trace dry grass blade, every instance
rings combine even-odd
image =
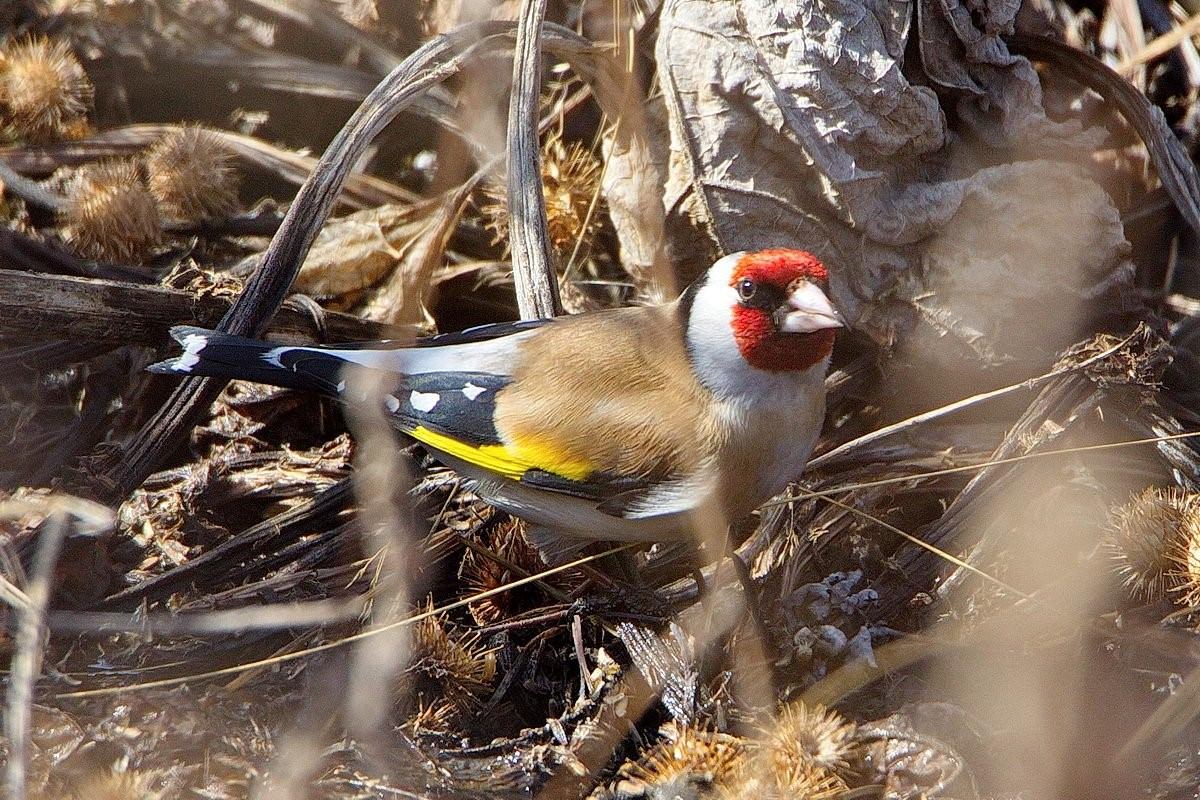
[[[863,518],[889,531],[945,561],[982,578],[1017,597],[1027,600],[1033,599],[1030,595],[1018,589],[956,556],[934,545],[923,541],[917,537],[871,514],[824,495],[822,500]]]
[[[1056,367],[1048,372],[1005,387],[974,395],[911,417],[873,431],[836,447],[811,460],[806,468],[811,472],[850,453],[855,449],[907,430],[913,427],[945,417],[992,400],[1001,398],[1018,391],[1033,388],[1054,377],[1082,370],[1101,362],[1130,344],[1139,334],[1135,333],[1079,363]]]
[[[105,158],[136,155],[163,138],[187,129],[186,126],[162,124],[136,124],[101,132],[77,141],[33,146],[0,148],[0,156],[15,172],[27,174],[48,174],[63,166],[75,166]],[[284,180],[297,184],[303,183],[316,166],[317,159],[293,152],[251,136],[223,130],[205,129],[244,162],[274,174]],[[338,201],[355,208],[368,208],[387,203],[409,203],[418,199],[414,194],[386,180],[359,172],[353,172],[347,178]]]
[[[98,635],[121,632],[153,636],[213,635],[261,630],[280,630],[294,628],[314,628],[342,624],[360,618],[364,610],[364,600],[356,598],[348,600],[321,600],[298,603],[273,603],[260,607],[250,606],[227,610],[186,613],[147,613],[134,617],[124,612],[78,612],[66,611],[52,612],[48,616],[50,630],[56,634],[67,633]]]
[[[802,500],[828,497],[832,495],[869,488],[900,484],[913,481],[986,469],[996,466],[1003,466],[1052,457],[1146,445],[1151,445],[1200,438],[1200,430],[1124,441],[1040,451],[1010,457],[991,459],[979,463],[928,471],[864,482],[859,482],[821,491],[807,492],[801,497],[781,499],[764,504],[763,508],[786,505]]]
[[[1123,59],[1116,67],[1116,71],[1123,75],[1128,76],[1139,67],[1166,54],[1183,42],[1187,39],[1200,34],[1200,15],[1195,15],[1167,33],[1157,37],[1148,43],[1140,50]]]

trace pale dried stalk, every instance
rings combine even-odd
[[[541,30],[545,15],[545,0],[523,0],[516,36],[507,135],[507,183],[510,247],[519,312],[523,319],[552,317],[562,313],[552,246],[549,238],[545,202],[542,186],[538,126],[538,106],[541,78]]]

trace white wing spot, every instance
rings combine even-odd
[[[336,386],[336,390],[339,394],[345,391],[346,386],[346,382],[343,380],[338,382]]]
[[[283,368],[280,357],[283,353],[294,348],[286,347],[278,347],[265,351],[261,354],[261,358],[268,363],[276,367]]]
[[[384,397],[385,406],[389,412],[394,413],[398,412],[400,405],[400,401],[393,395],[389,394]],[[338,391],[341,391],[340,386]]]
[[[487,390],[485,388],[477,386],[470,382],[467,382],[461,391],[462,393],[468,400],[473,401],[481,394]]]
[[[189,334],[184,337],[183,343],[185,350],[176,360],[174,368],[177,371],[190,372],[193,366],[201,360],[199,354],[208,343],[208,337],[201,334]]]
[[[440,400],[440,395],[437,393],[424,393],[416,390],[412,390],[409,400],[411,405],[415,410],[423,413],[427,413],[433,410]]]

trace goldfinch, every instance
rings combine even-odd
[[[331,346],[281,346],[183,325],[171,331],[185,352],[149,368],[160,373],[235,378],[324,393],[354,403],[353,367],[381,373],[391,390],[382,399],[394,425],[468,480],[485,501],[540,528],[536,543],[561,557],[591,540],[662,541],[693,536],[689,515],[704,510],[737,520],[780,491],[801,474],[822,427],[825,403],[824,379],[841,317],[827,297],[827,270],[813,255],[799,250],[772,249],[724,256],[671,304],[599,311],[552,319],[488,325],[405,344],[387,341]]]

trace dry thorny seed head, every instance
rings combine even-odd
[[[654,798],[697,797],[703,791],[729,785],[742,767],[746,754],[744,742],[735,736],[719,733],[698,725],[681,726],[675,723],[669,723],[660,730],[661,738],[636,761],[624,763],[619,772],[623,779],[618,786],[618,794]]]
[[[1177,530],[1168,547],[1167,556],[1171,563],[1168,573],[1172,584],[1170,589],[1177,604],[1189,608],[1200,606],[1200,495],[1187,495]]]
[[[160,138],[145,155],[149,189],[166,215],[180,220],[199,221],[224,217],[236,210],[238,202],[238,176],[232,164],[232,153],[216,134],[200,127],[188,126],[173,131]]]
[[[549,235],[553,245],[560,254],[571,254],[578,240],[582,239],[581,252],[586,253],[589,241],[600,228],[600,207],[593,208],[593,202],[599,195],[601,164],[588,149],[577,143],[565,144],[558,135],[551,135],[543,145],[541,169]],[[481,210],[487,225],[495,234],[494,242],[506,242],[508,235],[508,213],[506,187],[502,179],[484,184],[485,201]]]
[[[447,734],[452,733],[454,729],[452,723],[459,710],[454,703],[444,699],[427,703],[422,700],[418,702],[418,706],[416,711],[405,725],[413,734],[426,733]]]
[[[32,37],[9,42],[0,53],[0,98],[6,123],[17,136],[30,141],[43,141],[61,138],[76,138],[86,131],[86,113],[93,96],[93,86],[66,41],[55,41],[42,37]]]
[[[466,592],[473,595],[496,589],[522,576],[513,573],[505,563],[514,565],[528,575],[542,571],[545,567],[538,552],[524,536],[525,523],[515,518],[509,518],[492,527],[481,544],[499,558],[494,559],[469,548],[464,554],[459,575]],[[504,592],[471,602],[468,609],[476,622],[482,625],[498,622],[509,615],[512,605],[512,592]]]
[[[1116,570],[1133,597],[1146,601],[1160,601],[1168,591],[1182,591],[1181,601],[1191,603],[1198,594],[1188,587],[1194,586],[1196,537],[1200,530],[1200,497],[1176,488],[1150,487],[1124,504],[1112,509],[1104,546],[1114,561]]]
[[[430,615],[421,620],[415,627],[415,656],[409,671],[430,679],[439,685],[446,700],[461,708],[472,705],[489,687],[495,672],[495,652],[479,643],[478,635],[469,633],[459,634],[450,632],[443,619],[436,615]],[[427,609],[433,609],[432,599]]]
[[[782,774],[761,767],[755,759],[748,759],[743,766],[721,790],[717,796],[721,800],[744,800],[749,797],[758,800],[831,800],[842,795],[848,787],[838,775],[812,763],[801,763]]]
[[[802,779],[805,765],[810,764],[828,770],[844,769],[848,763],[854,746],[855,726],[835,711],[819,705],[809,707],[800,702],[785,708],[771,726],[764,731],[763,746],[772,763],[775,772],[781,779],[797,769],[796,779]]]
[[[141,179],[137,165],[131,161],[111,161],[87,166],[79,170],[67,185],[67,204],[61,215],[62,235],[75,251],[84,257],[134,263],[148,256],[161,239],[161,225],[155,200]]]
[[[158,800],[164,793],[151,790],[158,778],[155,774],[134,770],[105,769],[78,781],[69,796],[73,800]]]

